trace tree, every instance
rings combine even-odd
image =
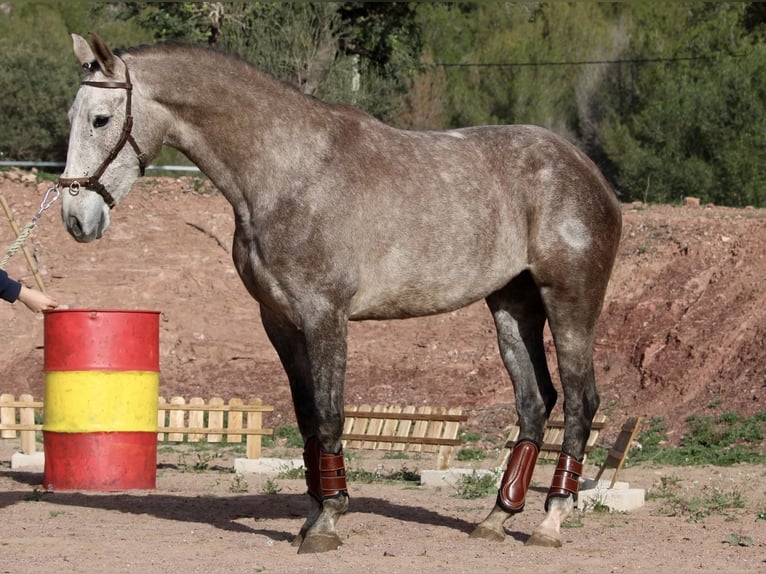
[[[397,96],[406,90],[406,79],[419,51],[416,28],[413,24],[414,13],[408,5],[399,3],[269,3],[223,3],[223,16],[219,44],[282,79],[300,87],[304,92],[329,101],[352,103],[383,119],[389,119]]]
[[[614,180],[624,199],[663,202],[678,202],[685,196],[696,196],[704,201],[728,205],[766,205],[766,143],[762,135],[766,132],[766,46],[758,39],[748,35],[743,26],[746,5],[733,3],[682,5],[670,3],[626,7],[630,20],[630,56],[636,60],[656,55],[659,47],[670,61],[633,66],[623,72],[621,81],[612,80],[614,99],[599,129],[600,140]]]
[[[0,159],[56,160],[66,155],[68,128],[66,112],[77,88],[77,70],[66,57],[69,53],[66,25],[60,12],[49,6],[27,4],[20,6],[14,4],[0,15],[0,89],[3,96],[0,100]],[[48,32],[44,37],[38,33],[41,28]]]
[[[0,13],[0,91],[4,96],[0,101],[0,158],[13,160],[50,161],[63,161],[66,157],[69,127],[67,119],[67,111],[75,95],[82,72],[72,54],[70,32],[104,28],[108,30],[111,37],[144,42],[148,37],[130,23],[116,24],[106,19],[94,18],[91,13],[92,3],[83,2],[49,1],[45,2],[5,2]]]
[[[574,141],[590,138],[592,104],[603,77],[603,67],[560,65],[571,61],[607,59],[618,56],[622,47],[615,40],[608,10],[596,3],[482,3],[478,4],[423,4],[418,6],[419,24],[423,32],[426,57],[445,69],[447,84],[445,97],[450,127],[494,123],[532,123],[548,127]]]

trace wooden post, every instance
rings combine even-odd
[[[199,397],[192,397],[189,402],[189,406],[200,406],[199,410],[190,410],[188,418],[188,427],[191,429],[200,429],[204,428],[204,414],[205,400]],[[187,433],[187,442],[199,442],[205,439],[204,434],[192,433]]]
[[[223,424],[224,414],[223,410],[217,408],[216,410],[210,410],[208,413],[208,429],[219,429],[223,428]],[[210,398],[209,405],[211,407],[222,407],[226,404],[223,399],[219,397]],[[209,443],[217,443],[222,442],[223,434],[209,434],[207,439]]]
[[[425,436],[429,438],[441,438],[445,423],[444,421],[433,420],[428,422],[426,434]],[[437,452],[439,446],[435,445],[423,445],[423,452],[432,453]],[[432,410],[432,414],[442,415],[447,413],[445,407],[437,407]]]
[[[412,433],[412,437],[425,438],[428,427],[429,421],[425,420],[415,420],[414,427]],[[409,445],[408,450],[412,452],[421,452],[423,449],[421,444],[413,443]],[[427,406],[422,406],[417,409],[417,414],[431,414],[431,407]]]
[[[0,425],[16,425],[16,409],[12,406],[4,406],[0,408]],[[6,429],[0,431],[0,438],[16,438],[16,430]],[[5,394],[0,394],[0,403],[11,403],[15,401],[14,395],[3,393]]]
[[[450,445],[441,445],[439,449],[437,457],[437,470],[446,470],[449,468],[454,450],[454,447]],[[457,438],[460,423],[457,421],[450,421],[445,423],[444,430],[444,438]],[[453,415],[462,415],[462,407],[453,407],[448,410],[448,414]]]
[[[30,455],[36,452],[36,430],[21,430],[21,450],[23,454]],[[19,407],[20,417],[20,424],[23,426],[35,426],[35,414],[34,407]],[[34,403],[33,396],[29,394],[21,394],[20,401],[24,403]]]
[[[401,420],[397,428],[395,437],[407,437],[410,435],[410,431],[414,423],[410,418],[406,420]],[[412,405],[408,405],[402,410],[402,414],[406,415],[415,413],[415,407]],[[404,451],[408,445],[404,443],[396,443],[392,446],[394,451]]]
[[[233,398],[228,402],[230,409],[228,415],[226,428],[231,431],[243,428],[243,414],[241,410],[237,410],[244,405],[243,399]],[[242,443],[242,435],[238,434],[227,434],[226,441],[228,443]]]
[[[158,397],[158,414],[157,421],[158,431],[160,431],[167,427],[166,420],[166,410],[163,409],[163,406],[167,404],[165,397]],[[165,440],[165,433],[161,432],[158,432],[158,440],[160,442]]]
[[[261,448],[262,444],[261,435],[248,435],[247,440],[247,459],[256,459],[261,457]],[[247,412],[247,429],[262,429],[262,412]],[[248,404],[258,406],[262,405],[262,400],[259,398],[255,398],[250,400]]]
[[[397,419],[388,419],[385,420],[380,434],[384,436],[396,436],[395,434],[397,427]],[[380,450],[392,450],[394,443],[385,442],[387,443],[380,443],[377,448]],[[397,414],[401,412],[401,406],[390,406],[386,412]]]
[[[169,419],[169,428],[184,428],[185,412],[184,410],[170,410]],[[171,442],[182,442],[184,439],[184,432],[178,432],[176,433],[168,433],[167,440]],[[170,405],[182,406],[186,404],[184,397],[172,397],[170,401]]]
[[[609,489],[614,488],[615,483],[629,452],[633,440],[638,430],[640,421],[640,417],[630,417],[624,424],[613,446],[609,449],[607,457],[601,466],[595,478],[598,482],[606,468],[614,468],[614,472]]]
[[[366,434],[367,427],[370,421],[370,418],[356,416],[353,421],[351,432],[351,434]],[[362,444],[360,440],[348,441],[348,448],[359,448]],[[372,410],[371,406],[367,404],[359,405],[358,412],[368,412]]]
[[[365,434],[369,435],[371,439],[370,441],[363,441],[361,448],[366,449],[374,449],[379,444],[375,440],[375,436],[380,436],[383,424],[383,419],[370,418],[369,421],[367,430]],[[375,405],[372,410],[372,412],[385,412],[384,406],[380,405]]]

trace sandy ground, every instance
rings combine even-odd
[[[740,464],[730,468],[637,466],[624,470],[619,478],[647,491],[646,505],[629,513],[580,512],[563,530],[564,547],[546,550],[523,545],[543,514],[542,503],[554,468],[551,464],[537,465],[525,511],[506,522],[507,538],[502,544],[470,539],[468,534],[490,509],[495,498],[459,499],[453,487],[430,488],[402,482],[351,482],[352,510],[338,523],[343,545],[338,552],[313,556],[298,555],[290,542],[300,527],[309,505],[303,481],[248,474],[237,478],[228,455],[214,461],[212,469],[194,473],[179,461],[193,461],[194,455],[162,454],[156,491],[42,493],[40,473],[13,471],[0,462],[0,573],[32,573],[47,571],[92,574],[104,572],[340,572],[539,572],[543,571],[594,572],[763,572],[766,565],[766,467]],[[382,469],[384,476],[405,467],[415,471],[433,466],[430,459],[382,460],[369,451],[358,451],[349,469]],[[695,520],[676,500],[695,501],[710,509],[718,499],[740,499],[744,508],[729,508]],[[673,485],[674,496],[665,496],[664,483]],[[597,468],[586,464],[585,476],[593,476]]]
[[[645,507],[628,515],[585,513],[565,533],[563,550],[529,549],[522,544],[542,516],[542,501],[553,467],[539,467],[526,511],[508,523],[509,537],[501,545],[472,540],[466,536],[492,505],[492,499],[462,500],[447,488],[437,490],[391,484],[352,484],[352,512],[339,523],[345,543],[338,552],[316,557],[297,556],[288,541],[300,528],[307,504],[302,481],[280,480],[278,495],[264,494],[264,477],[246,477],[248,493],[231,493],[231,471],[183,472],[171,461],[160,469],[156,492],[38,494],[40,474],[11,471],[8,462],[13,446],[0,440],[0,572],[139,572],[352,571],[538,571],[615,572],[642,570],[748,572],[766,571],[766,469],[760,467],[708,468],[629,468],[622,477],[638,488],[657,489],[662,477],[677,477],[689,497],[736,491],[747,501],[745,507],[690,522],[688,515],[668,516],[666,500],[650,498]],[[670,424],[670,441],[679,441],[689,414],[715,415],[728,411],[750,414],[762,411],[766,400],[766,212],[754,209],[625,205],[623,241],[597,334],[595,362],[603,412],[611,421],[600,442],[609,445],[625,416],[662,417]],[[160,309],[161,393],[167,397],[260,397],[276,410],[263,421],[267,427],[294,423],[287,383],[260,325],[257,307],[243,289],[231,262],[232,215],[225,200],[194,179],[145,178],[113,214],[112,228],[100,242],[81,246],[66,235],[55,207],[44,214],[28,244],[48,289],[72,308]],[[471,417],[465,427],[492,441],[501,439],[515,419],[513,391],[497,354],[490,316],[481,303],[453,313],[411,321],[358,323],[350,325],[347,403],[462,406]],[[0,347],[0,392],[42,394],[43,321],[19,305],[0,305],[3,343]],[[0,188],[20,226],[33,217],[46,186],[17,173],[0,177]],[[11,275],[35,285],[20,253],[6,266]],[[0,245],[11,245],[13,232],[0,222]]]

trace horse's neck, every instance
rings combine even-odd
[[[150,96],[167,113],[164,143],[181,151],[199,167],[236,207],[246,180],[257,180],[263,178],[263,172],[273,170],[274,158],[279,158],[279,164],[289,163],[290,155],[301,152],[296,148],[307,145],[308,133],[316,138],[323,122],[320,102],[304,95],[270,76],[235,60],[226,60],[233,68],[221,68],[220,62],[208,61],[197,62],[176,57],[177,61],[163,62],[158,59],[145,66],[146,76],[151,83]],[[185,78],[183,82],[169,80],[167,70],[173,70],[172,78]],[[209,56],[205,51],[199,53],[200,59]]]

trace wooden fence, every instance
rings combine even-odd
[[[369,449],[407,452],[437,453],[437,468],[448,469],[456,446],[462,444],[458,437],[460,423],[467,420],[460,407],[455,408],[402,406],[360,405],[345,408],[344,447],[351,449]],[[262,427],[262,413],[274,411],[274,407],[263,405],[261,399],[252,399],[246,402],[236,397],[226,403],[220,398],[213,398],[208,402],[196,397],[187,401],[181,397],[173,397],[168,401],[160,396],[158,408],[158,441],[177,442],[241,443],[246,436],[247,446],[247,458],[256,459],[261,457],[261,436],[272,434],[274,430]],[[41,431],[43,425],[34,423],[42,420],[43,401],[35,401],[31,395],[21,395],[18,401],[11,394],[1,394],[0,399],[0,438],[15,438],[20,435],[22,452],[26,454],[34,454],[36,450],[36,433]]]
[[[34,454],[36,450],[36,432],[42,430],[42,425],[34,423],[36,419],[42,420],[43,401],[34,401],[32,394],[22,394],[17,402],[12,394],[0,394],[0,439],[16,438],[20,432],[21,449],[23,454]]]
[[[197,397],[190,399],[188,405],[183,397],[172,397],[169,402],[160,396],[158,408],[158,440],[172,442],[195,442],[206,441],[212,443],[223,442],[224,438],[227,443],[241,443],[245,435],[247,443],[247,458],[259,458],[261,454],[261,435],[272,435],[272,429],[262,427],[262,413],[273,411],[275,407],[263,405],[261,399],[251,399],[246,403],[241,399],[233,398],[227,404],[220,398],[212,398],[208,403]],[[42,420],[43,401],[35,401],[31,395],[20,395],[18,402],[11,394],[1,394],[0,399],[0,438],[15,438],[20,435],[22,453],[33,455],[36,451],[36,432],[42,431],[42,424],[35,424],[35,420]]]
[[[227,443],[241,443],[243,435],[247,437],[246,456],[253,459],[261,457],[261,436],[273,434],[273,430],[262,428],[262,413],[274,411],[274,407],[263,405],[260,398],[250,399],[246,404],[241,398],[231,398],[227,405],[222,398],[212,398],[206,405],[204,400],[198,397],[190,398],[188,405],[183,397],[172,397],[169,402],[160,396],[158,411],[158,440],[170,442],[199,442],[218,443],[223,441],[224,435]]]
[[[345,408],[344,447],[353,449],[357,448],[378,450],[437,453],[437,469],[443,470],[449,467],[455,447],[461,444],[461,440],[457,438],[460,424],[469,418],[462,414],[461,407],[449,408],[424,406],[420,407],[404,406],[360,405]]]

